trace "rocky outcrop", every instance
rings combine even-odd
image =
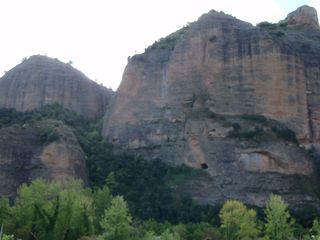
[[[198,21],[159,41],[147,49],[145,53],[130,58],[114,101],[106,115],[103,133],[106,138],[119,147],[150,158],[158,158],[173,164],[186,164],[193,167],[206,169],[212,179],[189,187],[187,191],[200,203],[218,204],[229,198],[241,199],[248,203],[261,206],[271,192],[281,193],[292,206],[304,203],[319,206],[318,196],[295,189],[294,178],[310,178],[314,173],[314,166],[303,147],[298,145],[295,135],[302,145],[317,144],[320,139],[319,99],[320,95],[320,31],[314,29],[310,30],[309,25],[318,26],[312,8],[305,7],[290,15],[285,21],[278,24],[262,24],[256,27],[225,14],[213,11],[200,17]]]
[[[17,188],[23,183],[27,183],[38,178],[61,181],[72,178],[79,178],[87,183],[87,177],[84,154],[72,130],[59,121],[51,120],[44,120],[31,124],[26,124],[23,126],[15,125],[0,129],[0,196],[9,197],[15,196]],[[50,135],[50,131],[54,131],[54,138]],[[44,131],[48,135],[44,136]]]
[[[0,108],[14,108],[19,111],[23,111],[35,109],[47,104],[59,103],[64,107],[74,111],[86,117],[91,119],[103,116],[105,112],[108,103],[113,94],[112,90],[106,88],[89,79],[79,71],[73,68],[70,64],[66,64],[54,59],[44,56],[36,55],[25,60],[20,64],[9,71],[0,79]]]
[[[285,20],[289,26],[297,26],[301,25],[305,27],[309,27],[320,30],[319,29],[319,24],[316,10],[313,8],[305,5],[300,7],[295,11],[289,14]]]

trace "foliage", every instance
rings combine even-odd
[[[255,239],[259,232],[256,222],[256,212],[251,209],[247,209],[245,205],[241,202],[236,200],[227,200],[220,211],[221,227],[225,234],[227,240],[244,239]]]
[[[320,220],[318,219],[314,219],[312,228],[312,232],[316,235],[319,235],[320,237]]]
[[[105,185],[100,188],[96,189],[93,193],[93,200],[95,215],[95,226],[100,230],[102,230],[100,223],[101,222],[104,215],[104,211],[107,206],[110,206],[112,198],[112,195],[107,185]]]
[[[218,228],[213,227],[211,224],[203,222],[199,222],[201,223],[195,223],[179,224],[171,228],[175,231],[174,232],[178,233],[181,238],[181,239],[188,240],[202,240],[204,239],[209,240],[213,240],[222,239],[222,237]]]
[[[157,237],[154,232],[150,231],[146,232],[146,233],[143,239],[144,240],[156,240],[157,238]]]
[[[265,231],[266,236],[271,240],[281,240],[290,238],[293,234],[293,227],[294,221],[291,217],[286,205],[281,197],[277,195],[272,194],[270,197],[269,201],[267,203],[265,211],[266,216]]]
[[[86,156],[87,166],[92,189],[84,188],[79,181],[73,181],[63,184],[54,182],[50,183],[38,180],[29,185],[24,185],[19,189],[17,198],[10,207],[8,199],[0,199],[0,223],[4,224],[7,233],[25,239],[93,239],[104,231],[100,238],[107,237],[111,239],[110,232],[119,239],[158,239],[211,240],[223,239],[218,228],[212,224],[217,224],[218,209],[213,207],[196,205],[191,199],[184,196],[180,188],[183,184],[187,184],[190,179],[199,179],[207,177],[204,170],[195,170],[183,165],[178,167],[169,166],[159,160],[147,160],[129,155],[115,153],[112,146],[104,141],[100,134],[102,124],[101,120],[89,122],[73,112],[54,104],[40,109],[24,113],[17,112],[11,109],[0,109],[0,127],[15,126],[23,127],[29,124],[36,124],[40,129],[44,128],[42,136],[45,143],[52,141],[51,133],[63,134],[60,125],[65,124],[72,128]],[[221,223],[221,232],[226,233],[228,228],[233,231],[229,239],[249,239],[257,236],[258,231],[255,211],[248,209],[239,201],[234,208],[228,206],[228,201],[220,211]],[[242,130],[239,124],[234,123],[236,137],[248,139],[257,139],[263,134],[263,130],[259,126],[266,123],[269,128],[276,125],[258,115],[244,115],[242,119],[257,123],[258,127],[247,130]],[[280,239],[270,237],[270,229],[275,226],[273,218],[281,208],[275,208],[270,199],[266,210],[267,220],[265,227],[266,238],[273,239]],[[225,120],[223,116],[213,113],[208,109],[193,113],[217,120]],[[279,125],[278,129],[272,131],[286,139],[294,139],[293,134]],[[294,228],[289,214],[285,206],[285,212],[280,216],[288,216],[286,222],[289,227],[282,231],[291,236]],[[127,216],[122,218],[123,226],[111,221],[118,216]],[[301,227],[296,225],[296,232],[305,233]],[[124,196],[114,198],[113,194]],[[313,229],[313,234],[319,233]]]
[[[2,240],[14,240],[14,235],[8,235],[4,234],[1,239]]]
[[[142,227],[145,231],[155,233],[153,234],[159,235],[167,229],[169,229],[173,227],[173,226],[170,222],[166,221],[160,222],[153,219],[148,219],[142,223]]]
[[[94,137],[90,136],[91,141],[87,141],[83,148],[87,156],[87,166],[89,170],[89,175],[92,186],[100,186],[104,184],[106,179],[112,193],[116,195],[122,195],[127,201],[130,209],[133,215],[144,220],[153,218],[159,221],[167,220],[174,223],[183,222],[211,221],[217,210],[212,207],[195,205],[191,199],[186,197],[181,193],[173,191],[173,187],[178,187],[182,180],[186,180],[199,177],[205,173],[201,170],[194,170],[186,166],[174,167],[170,166],[159,160],[147,160],[129,155],[125,155],[115,154],[111,145],[107,144],[99,135]]]
[[[298,141],[295,132],[288,128],[283,126],[275,125],[271,127],[271,129],[272,131],[277,134],[277,136],[287,141],[290,141],[294,143],[298,144]]]
[[[47,183],[42,180],[37,180],[28,185],[24,184],[19,188],[17,197],[13,205],[10,209],[10,217],[5,218],[10,224],[7,230],[19,238],[26,239],[32,238],[39,239],[77,239],[81,236],[90,235],[94,233],[94,208],[92,199],[91,190],[83,188],[82,183],[74,180],[61,184],[55,182]]]
[[[0,128],[10,126],[16,124],[23,126],[25,124],[29,124],[39,120],[48,119],[53,119],[61,121],[67,125],[72,126],[77,129],[88,129],[89,123],[83,117],[72,111],[64,108],[60,104],[54,103],[56,104],[46,105],[38,109],[33,110],[24,112],[19,112],[14,109],[0,108]]]
[[[160,239],[163,240],[180,240],[180,236],[176,233],[175,232],[171,232],[171,231],[167,229],[168,230],[166,230],[160,235]]]
[[[229,137],[233,137],[240,138],[248,140],[254,139],[252,140],[258,140],[262,135],[263,137],[264,132],[263,128],[258,126],[255,126],[253,129],[241,130],[240,131],[238,127],[238,129],[233,131],[228,134]],[[236,126],[235,124],[234,126]]]
[[[278,25],[276,24],[274,24],[269,22],[263,21],[265,22],[261,22],[257,24],[257,27],[271,29],[276,29]]]
[[[215,214],[218,210],[208,206],[199,206],[193,203],[191,199],[184,196],[178,191],[173,191],[173,188],[177,188],[185,180],[200,176],[204,171],[194,171],[190,168],[184,167],[171,167],[159,160],[148,161],[140,158],[136,158],[131,155],[115,154],[112,145],[106,143],[99,133],[102,127],[102,123],[101,119],[89,122],[74,112],[66,109],[57,104],[43,106],[39,109],[23,113],[15,111],[14,109],[0,109],[0,127],[6,127],[16,124],[23,127],[29,124],[37,123],[36,126],[40,126],[41,138],[44,143],[48,143],[56,138],[57,134],[63,136],[63,124],[67,125],[72,129],[78,140],[85,154],[89,177],[91,187],[100,187],[104,185],[106,179],[108,178],[108,184],[112,193],[116,195],[123,195],[127,201],[132,214],[142,219],[154,218],[160,221],[168,220],[175,223],[182,222],[212,221]],[[97,218],[102,218],[100,214]]]
[[[111,206],[105,210],[105,214],[103,218],[100,223],[104,232],[102,239],[122,240],[126,240],[130,238],[130,236],[133,232],[132,222],[132,218],[130,214],[126,203],[122,196],[117,196],[111,200]]]
[[[259,232],[255,211],[246,207],[242,202],[234,200],[226,201],[222,208],[219,215],[221,219],[221,230],[226,235],[224,239],[218,229],[211,224],[204,222],[179,224],[175,225],[167,221],[161,222],[155,220],[139,221],[134,221],[124,198],[120,196],[112,197],[109,188],[105,185],[93,191],[84,187],[80,181],[72,180],[62,183],[53,182],[49,183],[37,179],[29,185],[25,184],[19,188],[18,196],[11,207],[3,197],[0,201],[0,210],[1,220],[5,227],[7,236],[11,240],[10,234],[22,239],[44,239],[48,240],[55,239],[67,240],[78,239],[87,240],[91,239],[136,240],[140,239],[149,240],[169,240],[173,239],[190,240],[245,239],[257,239]],[[286,239],[292,235],[293,223],[285,205],[280,197],[272,195],[266,207],[266,235],[264,239]],[[310,237],[306,235],[304,239],[315,239],[319,233],[319,220],[315,219]],[[297,235],[302,236],[306,232],[301,226],[295,225]]]
[[[186,33],[190,27],[189,26],[185,26],[176,32],[164,38],[162,38],[157,41],[147,48],[145,50],[146,53],[151,51],[152,50],[159,49],[164,50],[168,50],[172,51],[174,48],[178,39]]]
[[[277,38],[284,36],[287,29],[287,23],[284,22],[280,23],[277,24],[277,23],[262,22],[257,24],[257,27],[267,30],[271,35]]]
[[[245,114],[240,116],[245,120],[252,121],[252,122],[265,123],[267,122],[267,118],[266,117],[262,115],[250,114]]]
[[[10,208],[8,199],[4,198],[1,197],[0,200],[0,227],[1,225],[6,223],[10,215]]]
[[[59,139],[60,136],[58,128],[59,126],[59,122],[57,121],[52,120],[50,121],[46,120],[48,121],[41,121],[40,123],[39,130],[39,134],[40,142],[44,144],[47,144],[55,141]]]

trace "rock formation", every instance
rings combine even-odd
[[[63,181],[70,178],[79,178],[87,182],[87,177],[84,154],[72,130],[59,121],[51,120],[44,120],[30,124],[25,124],[24,126],[14,125],[0,129],[0,196],[11,197],[15,195],[17,189],[21,184],[29,182],[38,178],[42,178],[48,180],[54,180]],[[54,139],[47,139],[43,137],[43,130],[50,129],[57,134]]]
[[[0,107],[9,108],[14,108],[19,111],[23,111],[35,109],[47,104],[59,103],[66,108],[70,109],[88,118],[95,118],[103,116],[107,105],[110,99],[113,94],[112,90],[106,88],[99,85],[74,68],[69,64],[62,63],[56,59],[52,59],[45,56],[36,55],[25,60],[20,64],[9,71],[0,79]]]
[[[287,22],[289,26],[295,26],[300,25],[309,27],[320,30],[319,29],[319,26],[317,14],[316,10],[314,8],[307,6],[302,6],[297,9],[297,10],[293,12],[288,15],[284,22]]]
[[[288,15],[287,19],[278,24],[262,23],[257,27],[220,12],[212,11],[200,17],[198,21],[170,35],[149,47],[144,53],[130,58],[115,98],[106,115],[103,133],[106,138],[120,148],[151,158],[158,158],[173,164],[186,164],[193,167],[206,169],[210,176],[210,180],[189,186],[185,189],[200,203],[219,204],[229,198],[240,199],[250,204],[262,206],[270,193],[275,192],[284,196],[291,205],[298,208],[302,203],[319,207],[319,197],[314,192],[298,187],[299,178],[306,182],[310,182],[315,172],[314,164],[301,145],[317,147],[320,139],[320,118],[319,114],[320,92],[320,32],[315,9],[305,6]]]

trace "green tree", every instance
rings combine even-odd
[[[159,239],[162,240],[180,240],[180,236],[177,233],[173,232],[168,229],[164,231],[161,235]]]
[[[146,232],[146,233],[143,239],[144,240],[156,240],[157,238],[157,237],[153,231],[150,231]]]
[[[128,209],[127,204],[124,200],[122,196],[117,196],[112,199],[111,204],[109,208],[105,210],[105,214],[101,222],[101,226],[104,232],[102,239],[122,240],[126,240],[130,239],[131,235],[133,234],[132,219]]]
[[[266,237],[271,240],[283,240],[292,237],[293,233],[293,229],[294,219],[291,217],[286,205],[281,196],[271,194],[270,198],[266,205],[265,214],[266,214],[265,233]]]
[[[256,213],[253,209],[248,209],[243,203],[237,200],[227,200],[220,211],[219,216],[221,220],[221,227],[225,235],[227,240],[244,239],[254,239],[259,233],[256,222]]]
[[[211,224],[203,222],[199,222],[201,223],[195,223],[179,224],[173,227],[172,228],[174,232],[178,233],[181,239],[194,240],[202,240],[204,239],[209,240],[218,239],[222,239],[221,235],[220,237],[219,229],[213,227]]]
[[[49,228],[54,224],[54,218],[56,206],[55,205],[55,201],[58,195],[59,191],[59,187],[56,183],[48,184],[42,180],[36,180],[29,185],[23,184],[18,190],[18,196],[15,201],[14,206],[12,210],[14,218],[14,223],[15,234],[18,238],[27,239],[31,236],[41,239],[45,238],[52,233]]]
[[[0,226],[1,226],[7,223],[10,219],[10,208],[8,199],[4,198],[1,197],[0,200]]]
[[[109,207],[111,203],[112,197],[111,193],[107,185],[104,185],[103,187],[96,189],[93,193],[93,199],[95,214],[95,226],[99,226],[99,230],[102,230],[99,225],[104,215],[104,211]]]
[[[315,234],[320,236],[320,223],[319,219],[314,219],[312,228],[312,232]]]
[[[84,189],[81,181],[77,180],[72,180],[64,184],[64,189],[60,192],[58,200],[59,200],[59,204],[56,222],[54,226],[54,239],[77,239],[81,236],[92,235],[94,232],[94,210],[92,196],[90,189]]]
[[[17,197],[12,210],[14,233],[16,237],[24,239],[44,239],[48,240],[55,239],[77,239],[82,236],[93,234],[94,230],[93,224],[94,220],[94,213],[92,197],[90,189],[84,189],[81,181],[71,180],[61,184],[54,182],[48,183],[42,180],[37,180],[28,185],[24,184],[19,188]]]
[[[148,231],[145,235],[143,239],[144,240],[179,240],[181,239],[178,233],[170,231],[171,230],[167,229],[159,236],[155,236],[157,235],[152,231]]]
[[[14,235],[8,235],[4,234],[1,239],[2,240],[14,240]]]

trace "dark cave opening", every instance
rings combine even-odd
[[[201,163],[201,168],[204,169],[208,169],[208,165],[205,163]]]

